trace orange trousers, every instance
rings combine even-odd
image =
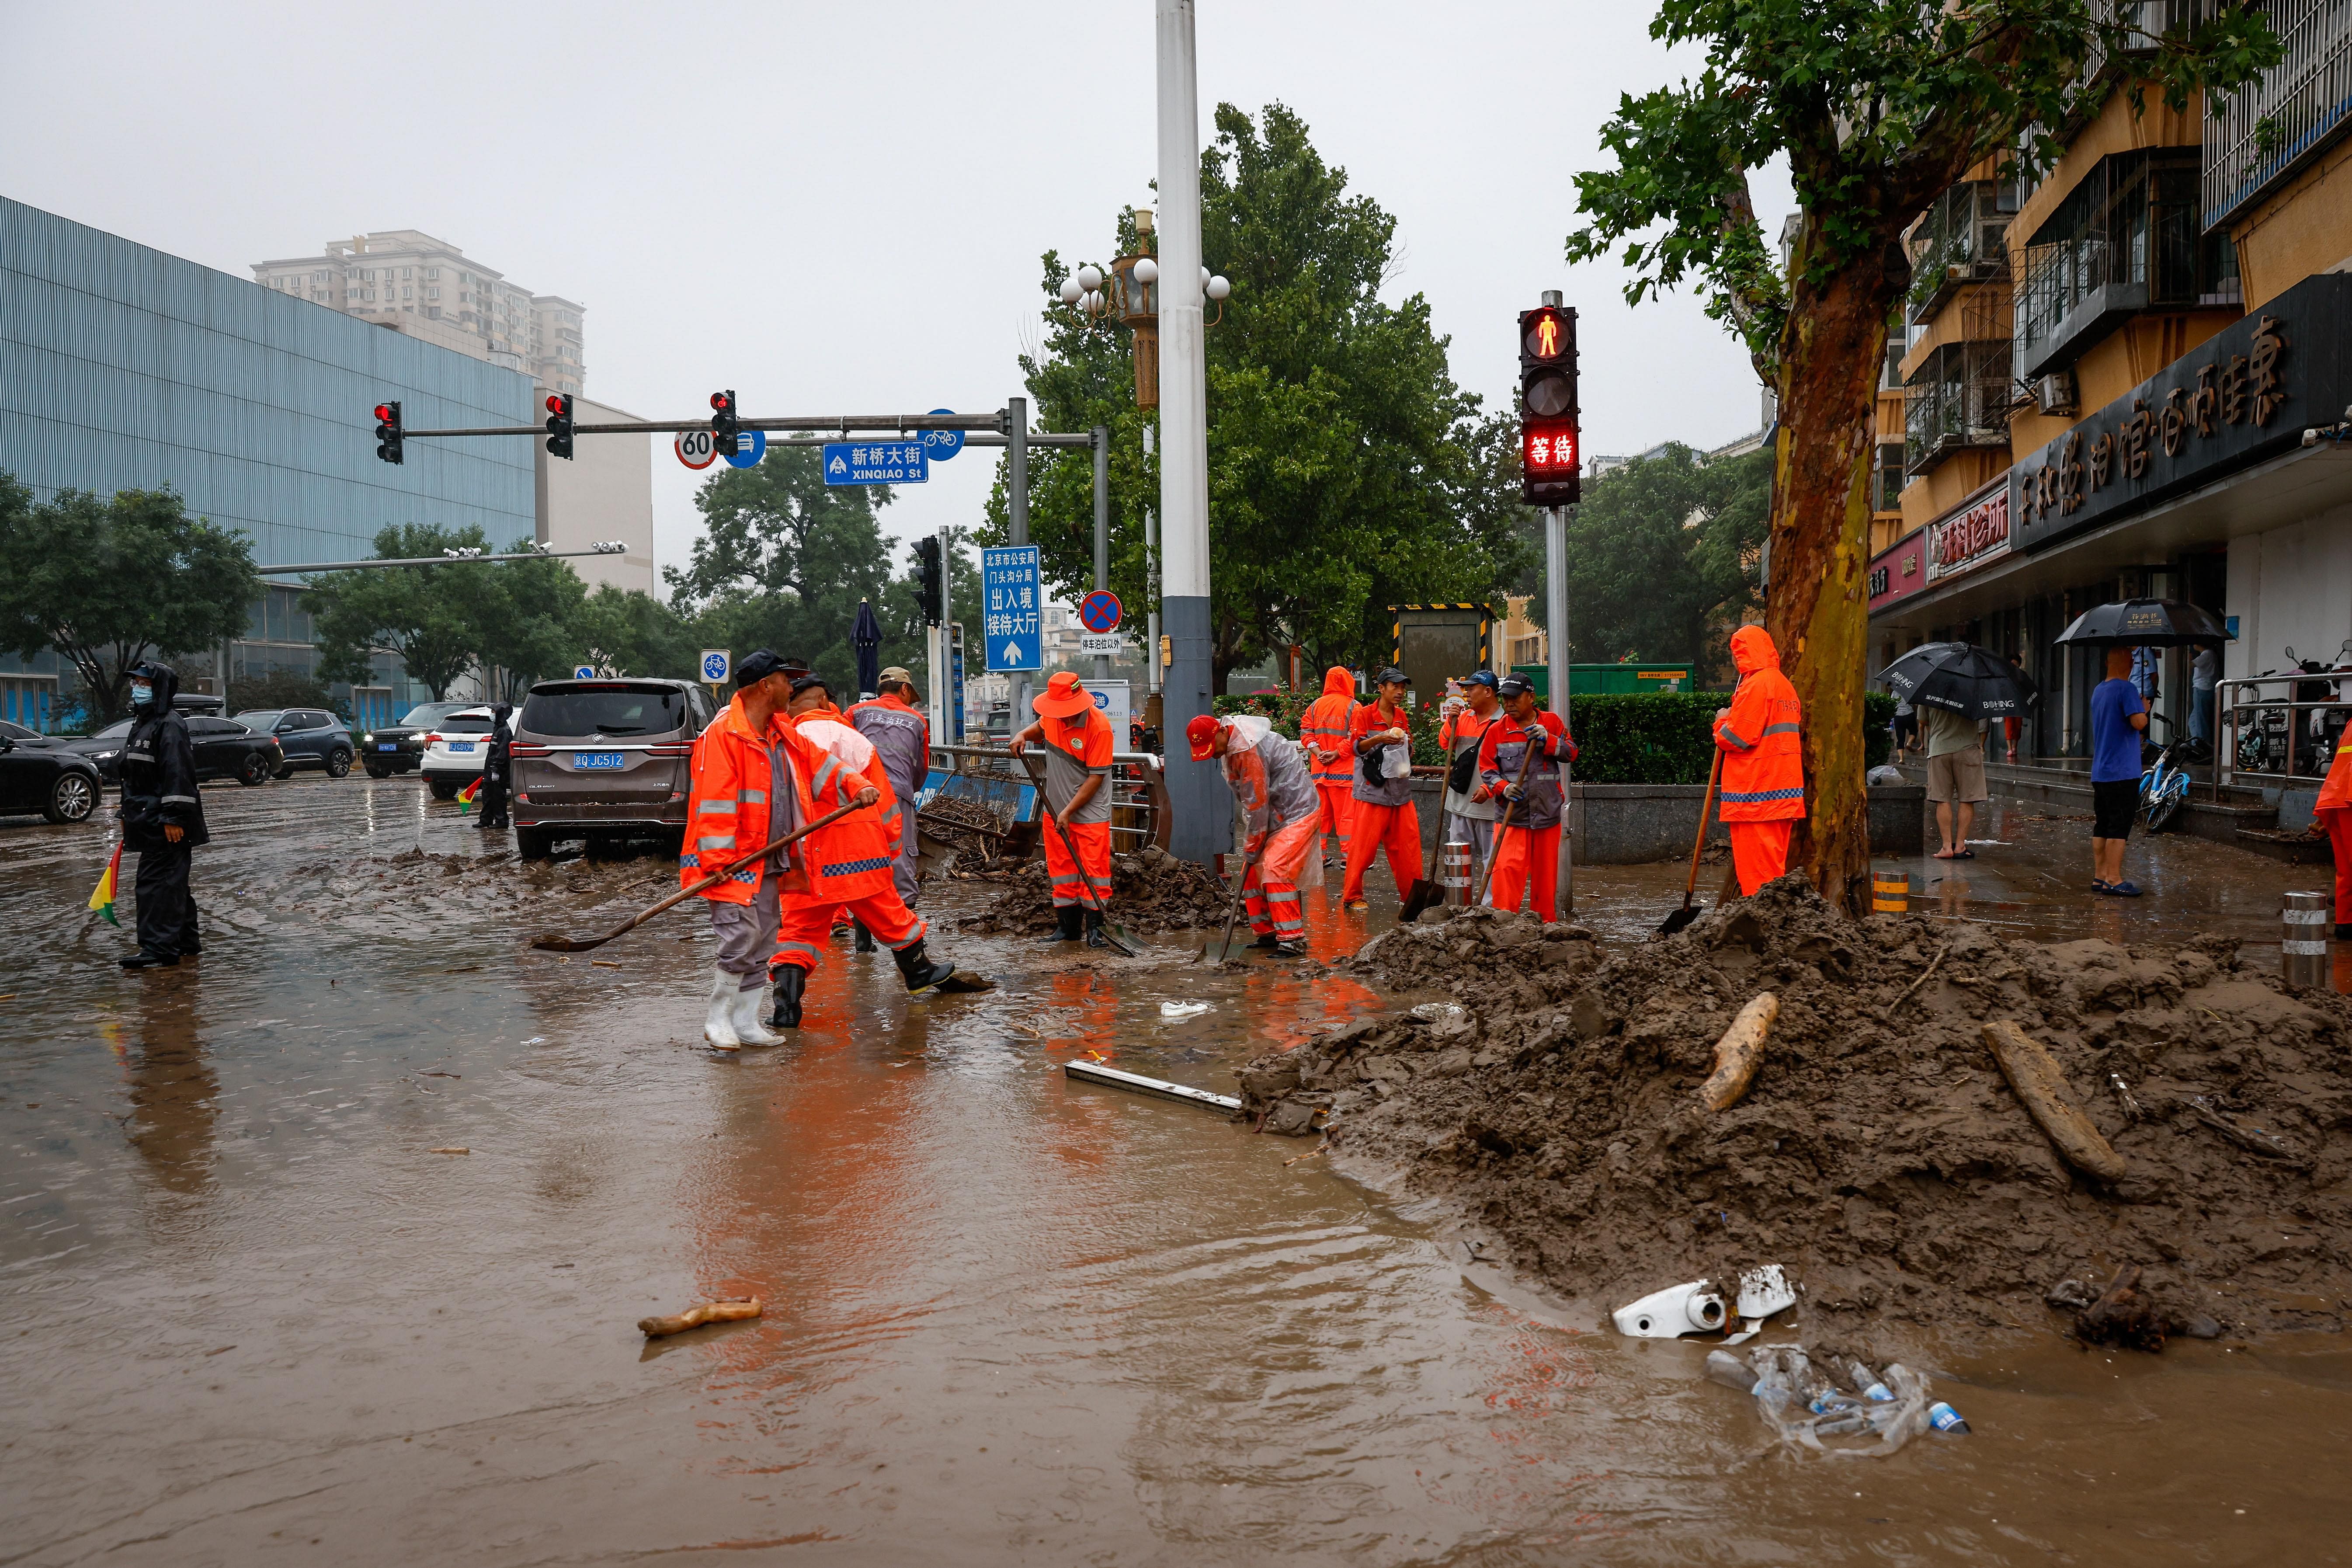
[[[1364,901],[1364,879],[1377,854],[1384,849],[1402,900],[1411,883],[1422,876],[1421,833],[1415,806],[1409,801],[1397,806],[1384,806],[1351,799],[1343,903]]]
[[[1560,826],[1557,824],[1548,827],[1532,829],[1511,826],[1501,829],[1489,886],[1488,903],[1500,910],[1517,912],[1531,889],[1534,910],[1546,922],[1557,921],[1557,890]]]
[[[1041,817],[1040,829],[1045,847],[1052,901],[1055,907],[1108,908],[1112,893],[1110,823],[1070,823],[1067,837],[1076,846],[1083,864],[1084,886],[1091,890],[1091,900],[1081,888],[1082,864],[1072,859],[1067,844],[1049,814]]]
[[[1282,942],[1303,940],[1304,927],[1297,885],[1302,868],[1318,835],[1316,819],[1304,818],[1275,828],[1256,864],[1251,867],[1244,879],[1245,905],[1254,932],[1274,935]]]
[[[1733,856],[1734,867],[1743,898],[1751,896],[1766,882],[1786,873],[1788,852],[1794,820],[1786,818],[1771,821],[1725,823]]]
[[[770,962],[770,971],[788,965],[813,972],[818,966],[823,946],[829,939],[836,918],[844,913],[864,924],[878,942],[897,952],[926,937],[928,925],[907,907],[892,888],[849,901],[821,901],[811,896],[788,894],[782,898],[776,954]]]
[[[1327,834],[1338,835],[1344,842],[1349,832],[1354,805],[1349,784],[1319,784],[1316,785],[1318,801],[1318,811],[1316,833],[1318,837]]]
[[[2328,833],[2336,870],[2335,900],[2335,922],[2339,925],[2352,923],[2352,808],[2331,808],[2315,813]]]

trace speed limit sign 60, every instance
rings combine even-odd
[[[710,467],[718,456],[713,434],[708,427],[679,431],[675,437],[674,447],[680,462],[689,469],[699,470]]]

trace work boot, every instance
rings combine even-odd
[[[730,1022],[737,1037],[742,1044],[751,1046],[772,1046],[783,1043],[783,1037],[772,1032],[761,1022],[761,1006],[765,988],[756,985],[749,989],[739,989],[730,1012]]]
[[[1286,959],[1296,959],[1308,956],[1308,952],[1302,941],[1276,941],[1272,947],[1273,952],[1278,957]]]
[[[1274,932],[1267,931],[1258,933],[1254,941],[1249,944],[1252,949],[1269,950],[1278,947],[1278,941]]]
[[[1101,912],[1089,910],[1085,913],[1084,925],[1086,945],[1090,948],[1106,948],[1110,945],[1104,932],[1104,916]]]
[[[174,966],[181,961],[178,952],[161,952],[143,948],[120,961],[120,966],[125,970],[137,970],[152,967],[164,967]]]
[[[800,1026],[803,1015],[803,1000],[808,971],[798,965],[787,964],[779,967],[774,973],[774,1010],[769,1024],[775,1029],[795,1029]]]
[[[740,1048],[741,1041],[733,1026],[732,1018],[735,997],[740,990],[741,977],[721,968],[714,967],[705,1028],[705,1041],[716,1050],[733,1051]]]
[[[1081,910],[1072,906],[1056,906],[1055,910],[1056,927],[1054,932],[1042,939],[1045,943],[1050,945],[1078,941],[1081,937]]]
[[[876,945],[870,930],[858,921],[855,925],[854,952],[857,953],[870,953],[876,951]]]
[[[2336,941],[2352,941],[2352,924],[2343,923],[2337,923],[2336,927]]]
[[[894,957],[909,993],[918,992],[938,984],[952,976],[956,968],[951,963],[929,960],[926,955],[924,939],[919,938],[906,947],[895,951]]]

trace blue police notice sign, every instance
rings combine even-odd
[[[1040,606],[1039,551],[1035,545],[983,548],[982,552],[985,668],[992,671],[1024,671],[1041,668]]]
[[[909,438],[885,442],[827,443],[821,447],[825,483],[833,485],[923,483],[928,481],[929,452],[921,438]]]

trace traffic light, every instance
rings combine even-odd
[[[394,464],[404,464],[404,437],[400,402],[391,401],[377,405],[374,411],[377,421],[376,433],[379,442],[377,452],[380,460]]]
[[[1519,411],[1522,426],[1522,503],[1541,508],[1575,504],[1580,499],[1577,351],[1574,310],[1552,303],[1519,314],[1520,382]]]
[[[574,457],[572,398],[570,395],[550,395],[544,401],[550,415],[545,423],[549,434],[545,446],[549,454],[569,460]]]
[[[945,606],[943,601],[943,576],[940,545],[937,535],[921,537],[917,542],[919,601],[926,624],[931,626],[942,625],[945,619]]]
[[[709,401],[715,415],[710,423],[716,450],[722,456],[732,457],[738,453],[737,438],[740,426],[735,391],[730,390],[711,394]]]

